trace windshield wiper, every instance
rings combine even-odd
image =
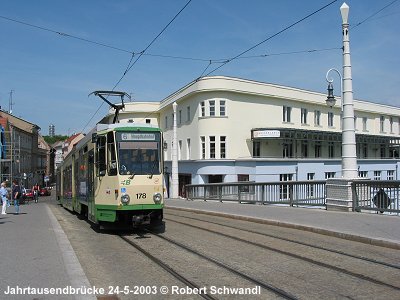
[[[151,179],[153,177],[155,169],[155,166],[158,165],[158,160],[155,160],[152,165],[151,168],[150,173],[148,178]]]

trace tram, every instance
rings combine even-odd
[[[77,144],[64,160],[57,173],[57,198],[64,207],[70,210],[86,216],[88,220],[105,228],[109,226],[115,227],[138,226],[145,224],[163,225],[164,190],[163,173],[163,155],[162,151],[163,139],[161,130],[153,125],[147,124],[120,123],[112,124],[99,124]]]

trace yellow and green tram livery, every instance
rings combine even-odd
[[[58,199],[63,206],[68,209],[84,215],[92,222],[104,227],[113,224],[120,226],[148,224],[161,225],[163,217],[164,196],[163,175],[163,158],[162,147],[163,143],[161,130],[148,124],[115,123],[117,124],[100,124],[81,140],[67,156],[58,171],[57,182]]]

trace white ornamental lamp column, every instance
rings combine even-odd
[[[326,204],[328,210],[338,210],[351,211],[354,207],[353,202],[352,183],[358,176],[356,145],[353,96],[351,68],[349,38],[349,25],[348,21],[349,7],[345,2],[340,8],[342,19],[343,55],[343,68],[341,80],[342,99],[342,177],[338,178],[328,179],[326,186]],[[337,72],[340,77],[340,72],[334,69],[330,69],[326,76],[328,83],[328,93],[327,104],[331,107],[336,103],[333,95],[333,80],[328,79],[329,72],[333,70]]]
[[[178,198],[179,183],[178,172],[178,151],[177,130],[177,117],[176,115],[177,105],[175,101],[172,106],[173,108],[173,130],[172,151],[172,198]]]

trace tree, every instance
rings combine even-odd
[[[50,145],[51,145],[59,141],[64,141],[69,138],[67,137],[69,136],[61,135],[56,135],[54,136],[43,136],[44,140]]]

